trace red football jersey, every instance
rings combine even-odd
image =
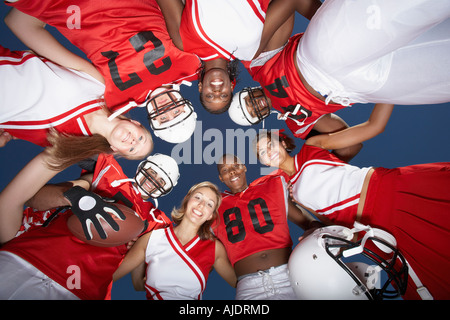
[[[297,71],[294,61],[298,44],[303,34],[296,34],[290,38],[288,42],[284,48],[261,66],[255,66],[250,68],[250,63],[244,64],[254,80],[260,83],[264,90],[267,97],[271,99],[273,108],[274,108],[283,114],[290,113],[286,121],[288,127],[296,137],[304,139],[312,129],[315,123],[322,115],[332,113],[345,107],[339,104],[331,104],[326,105],[325,102],[312,95],[304,86]]]
[[[277,175],[269,175],[260,178],[252,182],[247,189],[234,195],[227,191],[222,194],[223,198],[219,211],[220,217],[218,227],[214,230],[225,247],[232,266],[238,261],[253,254],[264,250],[291,247],[292,245],[287,218],[288,210],[288,202],[287,180],[285,176]]]
[[[109,297],[112,280],[112,275],[122,260],[127,250],[125,245],[110,248],[93,246],[85,243],[73,236],[67,226],[67,220],[71,215],[69,210],[56,217],[47,227],[35,227],[8,242],[0,249],[11,252],[27,261],[55,281],[81,299],[105,299]]]
[[[109,108],[115,110],[130,100],[134,100],[138,103],[144,102],[150,90],[154,90],[164,84],[177,83],[183,80],[191,81],[196,80],[200,61],[196,55],[180,51],[173,44],[168,34],[163,16],[158,6],[154,0],[141,1],[137,0],[122,1],[118,0],[100,1],[79,0],[75,2],[67,0],[46,0],[37,2],[32,0],[22,0],[8,4],[27,14],[33,16],[54,27],[76,46],[81,49],[104,76],[106,85],[105,100]]]
[[[112,154],[100,154],[97,160],[92,185],[92,190],[95,192],[101,192],[102,196],[111,198],[125,205],[130,207],[144,219],[148,221],[149,225],[148,230],[151,230],[168,226],[171,222],[169,218],[160,210],[155,208],[151,201],[144,201],[137,189],[130,181],[122,181],[128,178],[124,173],[121,167]],[[118,181],[117,185],[112,182]]]

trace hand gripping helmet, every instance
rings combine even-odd
[[[293,289],[299,299],[342,300],[371,300],[387,298],[394,298],[405,293],[408,277],[408,266],[404,258],[397,250],[395,238],[385,231],[356,223],[354,230],[341,226],[332,226],[316,229],[313,233],[302,239],[293,251],[288,262],[289,275]],[[364,237],[359,241],[352,241],[355,234],[360,231],[366,231]],[[384,282],[382,286],[380,285],[382,277]]]
[[[271,106],[267,98],[260,87],[247,87],[239,92],[235,93],[228,111],[230,118],[236,123],[243,126],[247,126],[257,124],[270,115],[270,110]],[[249,105],[252,110],[254,115],[253,115],[248,111],[246,102],[245,97],[249,97]],[[255,91],[260,91],[264,94],[255,97]]]
[[[172,157],[162,154],[155,154],[148,157],[138,165],[135,177],[135,181],[140,192],[144,195],[155,198],[168,194],[176,185],[179,177],[179,170],[178,165]],[[160,181],[161,178],[164,181]]]
[[[180,143],[185,141],[190,138],[194,131],[196,126],[196,121],[197,115],[194,111],[192,103],[188,100],[182,97],[176,85],[173,89],[167,89],[155,90],[152,94],[146,105],[150,125],[156,136],[170,143]],[[161,122],[156,119],[166,115],[173,115],[173,110],[178,108],[180,108],[178,113],[171,119],[165,122]],[[156,107],[156,99],[163,97],[164,95],[168,101],[162,106]]]

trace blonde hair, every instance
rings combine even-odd
[[[180,224],[184,217],[187,208],[187,204],[191,198],[191,197],[197,190],[201,188],[206,187],[212,190],[216,196],[216,204],[214,209],[212,218],[202,224],[197,233],[201,240],[211,240],[215,238],[210,226],[218,219],[218,209],[220,206],[222,199],[221,193],[216,185],[208,181],[205,181],[192,186],[182,201],[180,208],[176,209],[176,208],[173,209],[171,215],[172,219],[175,224]]]

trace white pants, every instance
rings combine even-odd
[[[236,300],[292,300],[297,299],[290,282],[288,274],[287,264],[276,267],[271,267],[270,269],[246,275],[239,277],[236,290]]]
[[[310,22],[299,44],[297,52],[297,61],[300,69],[307,82],[330,101],[347,106],[351,103],[379,103],[383,102],[408,105],[450,102],[450,1],[446,0],[326,0]]]
[[[0,251],[0,300],[4,300],[8,299],[13,300],[17,299],[20,300],[79,300],[79,298],[47,276],[25,260],[9,252],[4,251]]]

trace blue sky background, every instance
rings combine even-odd
[[[396,106],[385,132],[369,141],[365,142],[362,150],[351,162],[354,166],[364,166],[385,167],[389,168],[424,163],[450,161],[450,125],[450,103],[435,105],[411,106]],[[215,160],[224,152],[230,152],[224,146],[233,144],[225,133],[236,133],[238,129],[243,129],[245,133],[262,129],[261,125],[250,127],[240,127],[229,119],[228,114],[213,115],[203,110],[198,98],[197,81],[191,87],[183,86],[181,90],[184,97],[192,101],[200,121],[194,134],[182,147],[167,143],[154,136],[155,152],[171,155],[173,151],[177,151],[173,156],[179,159],[179,149],[184,150],[183,162],[179,163],[181,176],[175,189],[169,195],[159,199],[159,208],[169,215],[172,209],[178,206],[190,187],[199,182],[207,180],[217,184],[222,191],[227,187],[218,180],[216,165],[210,161],[212,155]],[[25,141],[11,141],[4,148],[0,148],[0,189],[1,191],[23,166],[43,149]],[[231,287],[213,271],[210,276],[202,299],[209,300],[234,299],[235,289]],[[372,104],[358,104],[337,112],[349,125],[355,125],[368,119],[373,106]],[[112,292],[112,299],[145,299],[145,292],[134,292],[129,275],[115,283]],[[6,27],[2,19],[10,9],[2,3],[0,9],[1,20],[0,25],[0,44],[12,50],[22,50],[26,48]],[[244,146],[231,151],[246,156],[242,160],[247,162],[247,178],[249,183],[261,176],[262,168],[258,163],[248,163],[249,159],[254,159],[250,147],[251,140],[247,139]],[[51,182],[57,182],[73,179],[79,176],[80,170],[76,167],[71,167],[55,177]],[[257,85],[242,67],[236,89],[240,91],[243,87]],[[138,161],[118,159],[128,177],[134,176]],[[130,117],[138,120],[149,128],[145,109],[135,109],[128,113]],[[273,115],[265,121],[265,128],[269,129],[288,128]],[[303,32],[306,28],[308,21],[297,14],[294,33]],[[291,224],[291,235],[295,245],[303,230]],[[75,53],[84,54],[55,32],[55,36]],[[296,153],[304,142],[298,139]],[[207,150],[201,157],[200,150]],[[218,147],[223,141],[223,148]],[[234,146],[239,144],[234,140]],[[210,152],[216,150],[217,154]]]

